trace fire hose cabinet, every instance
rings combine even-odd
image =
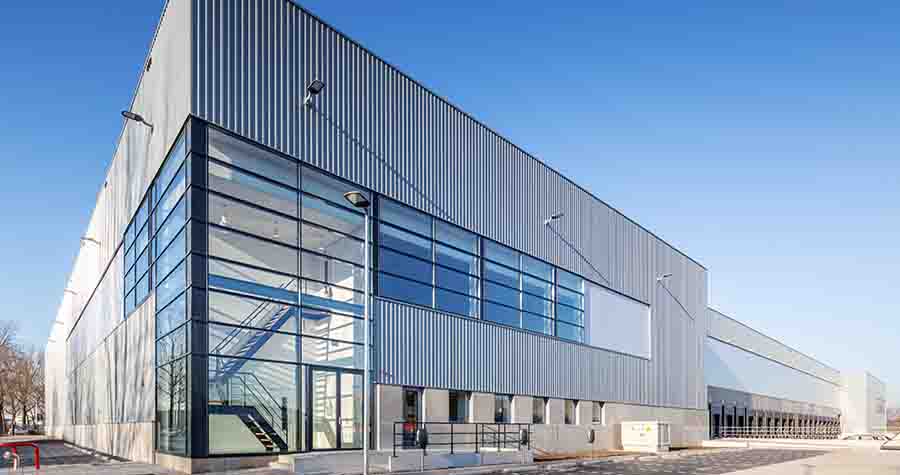
[[[621,438],[623,450],[627,451],[656,453],[661,452],[668,452],[671,445],[671,427],[669,423],[657,421],[630,421],[621,423]]]

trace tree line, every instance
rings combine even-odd
[[[43,421],[44,411],[44,352],[18,343],[18,327],[14,322],[0,321],[0,435],[15,433],[17,423],[27,427],[36,427]]]

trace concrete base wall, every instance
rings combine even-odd
[[[174,470],[181,473],[191,474],[196,473],[219,472],[265,467],[278,459],[278,455],[266,456],[243,456],[216,458],[198,459],[194,459],[158,453],[156,455],[156,464],[168,469]]]
[[[75,426],[66,426],[60,432],[59,428],[55,429],[55,433],[61,432],[64,440],[82,448],[93,450],[102,454],[134,461],[146,463],[153,463],[154,447],[154,423],[123,423],[121,424],[106,424]]]
[[[628,421],[655,420],[671,423],[672,447],[699,447],[708,437],[708,416],[707,411],[630,405],[615,403],[607,403],[604,407],[604,423],[595,423],[571,425],[555,423],[532,426],[533,434],[532,448],[538,453],[567,454],[597,450],[621,450],[621,424]],[[590,421],[590,404],[584,404],[584,408],[578,407],[578,418]],[[594,429],[594,443],[589,443],[590,430]],[[554,416],[551,420],[559,420],[561,416]]]

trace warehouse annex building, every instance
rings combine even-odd
[[[782,419],[834,425],[850,415],[869,427],[868,405],[883,394],[883,384],[870,377],[854,378],[850,396],[835,372],[784,352],[777,342],[755,348],[762,335],[729,333],[725,317],[708,310],[708,271],[703,266],[295,4],[286,0],[169,0],[163,14],[63,297],[47,349],[47,427],[53,436],[112,455],[199,472],[236,457],[247,464],[267,463],[276,455],[360,449],[363,443],[366,281],[370,282],[372,447],[389,451],[397,441],[396,422],[533,423],[534,444],[550,451],[591,448],[585,431],[595,429],[594,448],[615,447],[618,423],[638,420],[670,422],[672,445],[693,445],[713,435],[713,425],[736,427],[778,406]],[[748,353],[832,385],[841,397],[786,393],[727,376],[741,365],[734,352]],[[786,408],[763,397],[815,406]],[[349,191],[369,203],[346,200]]]

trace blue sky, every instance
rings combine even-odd
[[[303,4],[349,35],[709,267],[711,305],[841,370],[868,369],[889,383],[892,403],[900,403],[898,271],[900,267],[900,133],[900,29],[900,5],[895,2],[751,2],[739,8],[718,2],[451,2],[342,2],[311,0]],[[24,341],[43,344],[121,126],[118,112],[129,103],[163,0],[128,2],[99,0],[73,3],[12,2],[0,13],[0,160],[0,200],[5,206],[0,248],[4,270],[0,282],[0,318],[22,321]]]

